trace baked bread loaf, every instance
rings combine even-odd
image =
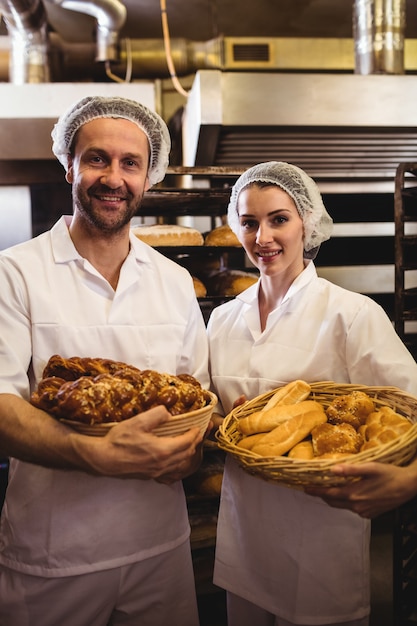
[[[221,246],[230,247],[242,247],[240,242],[236,235],[228,225],[223,225],[214,229],[206,234],[204,242],[205,246],[213,246],[217,247]]]
[[[258,281],[258,275],[256,274],[239,270],[223,270],[210,276],[206,282],[208,293],[213,296],[234,296],[238,295],[243,291],[254,284]]]
[[[204,244],[204,239],[202,234],[197,230],[190,227],[186,227],[178,225],[146,225],[133,227],[132,230],[136,237],[153,247],[164,246],[200,246]]]
[[[187,494],[206,496],[220,496],[224,470],[224,456],[217,451],[213,451],[205,454],[202,462],[199,468],[190,476],[184,480],[184,484]]]
[[[375,410],[375,406],[373,401],[366,393],[359,391],[354,391],[350,393],[336,397],[326,410],[329,424],[333,424],[350,423],[356,430],[365,423],[367,416]]]
[[[100,374],[114,374],[118,371],[126,369],[137,373],[138,369],[123,362],[101,358],[78,357],[64,358],[59,355],[54,355],[50,357],[43,371],[42,376],[43,379],[53,377],[57,377],[67,381],[75,380],[82,376],[96,376]]]
[[[359,452],[363,443],[363,436],[349,423],[331,424],[327,422],[315,427],[311,432],[312,444],[315,457],[321,457],[328,454],[342,453],[355,454]]]
[[[261,432],[262,433],[258,433],[242,437],[236,444],[238,446],[244,449],[250,450],[264,437],[265,433]]]
[[[364,425],[360,427],[359,431],[363,435],[364,441],[361,450],[367,450],[392,441],[409,431],[412,427],[412,423],[405,417],[397,413],[389,407],[382,406],[376,411],[369,414]]]
[[[207,294],[207,290],[204,284],[201,280],[194,276],[193,277],[193,282],[195,293],[197,298],[201,297],[205,297]]]
[[[249,435],[264,432],[268,432],[291,417],[309,408],[306,399],[310,392],[311,387],[303,381],[295,381],[278,390],[271,398],[262,410],[251,414],[246,417],[240,419],[238,423],[238,430],[244,434]],[[302,406],[300,406],[299,402],[303,402]]]
[[[312,443],[311,439],[307,439],[295,445],[288,453],[288,458],[303,460],[311,460],[314,456],[314,452]]]
[[[37,388],[31,395],[31,403],[58,418],[76,421],[88,424],[119,422],[158,405],[164,405],[172,415],[187,413],[206,406],[210,400],[208,393],[193,376],[186,374],[176,376],[151,370],[140,370],[124,363],[107,359],[73,357],[65,359],[57,354],[49,359]]]
[[[269,432],[265,434],[261,440],[252,449],[253,452],[262,456],[280,456],[285,454],[298,443],[305,439],[312,431],[315,427],[326,422],[327,418],[326,414],[322,405],[315,401],[304,401],[284,408],[293,410],[293,416],[288,419]]]
[[[279,404],[284,405],[294,404],[307,399],[311,391],[311,386],[306,382],[302,380],[295,380],[281,387],[272,395],[263,408],[262,413],[275,407]]]

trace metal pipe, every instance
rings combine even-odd
[[[404,74],[404,45],[405,21],[405,0],[354,0],[353,25],[353,31],[355,47],[355,74]]]
[[[94,17],[97,22],[96,62],[114,61],[118,59],[118,43],[119,33],[126,20],[127,12],[126,7],[118,0],[52,0],[53,3],[67,9],[87,14]]]
[[[9,33],[11,38],[11,52],[9,60],[9,81],[15,84],[49,82],[50,78],[49,63],[49,52],[47,32],[47,17],[42,0],[0,0],[0,8]]]

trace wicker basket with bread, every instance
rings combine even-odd
[[[362,385],[342,384],[326,381],[309,384],[302,380],[298,380],[259,396],[233,409],[225,418],[216,434],[219,447],[233,456],[244,470],[263,479],[301,488],[308,485],[336,485],[354,479],[335,475],[331,470],[332,466],[341,461],[349,463],[361,463],[373,461],[403,465],[407,464],[417,453],[417,398],[394,387],[370,387]]]
[[[41,380],[31,396],[31,403],[81,433],[96,436],[103,436],[116,424],[156,406],[164,405],[171,415],[170,419],[152,432],[159,436],[174,436],[182,433],[193,427],[198,427],[203,435],[206,430],[217,400],[216,396],[202,387],[197,379],[188,374],[172,375],[151,370],[142,370],[122,362],[101,358],[75,357],[65,358],[59,355],[52,355],[44,369]]]

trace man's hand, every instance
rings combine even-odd
[[[90,467],[92,472],[100,475],[169,481],[179,480],[188,474],[201,453],[199,448],[203,438],[197,428],[193,428],[183,434],[172,437],[166,436],[161,437],[152,433],[154,429],[172,417],[164,406],[159,406],[121,422],[110,429],[104,437],[87,437],[77,434],[73,434],[73,445],[76,451]]]

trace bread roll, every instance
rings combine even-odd
[[[366,393],[359,391],[354,391],[347,394],[336,397],[326,410],[328,418],[328,422],[332,424],[350,423],[356,429],[363,425],[368,415],[376,409],[373,401]]]
[[[365,440],[362,446],[361,451],[370,449],[390,442],[398,438],[412,428],[412,423],[405,417],[397,413],[389,407],[383,406],[377,410],[369,414],[364,425],[359,429]]]
[[[195,293],[197,298],[202,297],[206,297],[207,293],[207,290],[203,282],[197,278],[198,277],[193,276],[193,282]]]
[[[178,225],[172,225],[164,224],[162,225],[157,224],[153,225],[145,225],[132,228],[134,235],[149,245],[154,247],[163,246],[200,246],[204,244],[204,239],[201,233],[195,229]]]
[[[245,436],[239,441],[238,441],[236,445],[244,449],[250,450],[264,437],[265,433],[261,432],[263,433],[252,434],[254,435]]]
[[[224,456],[215,452],[206,453],[198,470],[184,480],[184,485],[188,493],[190,492],[195,494],[208,496],[213,495],[220,495],[223,477],[224,467]]]
[[[363,443],[363,437],[351,424],[347,423],[334,424],[324,423],[316,427],[312,431],[312,443],[315,456],[319,456],[340,453],[344,453],[355,454],[359,452]]]
[[[198,494],[208,496],[216,496],[220,495],[222,486],[223,476],[223,472],[219,472],[219,473],[204,477],[202,477],[198,485],[196,490]]]
[[[311,409],[316,409],[318,405],[324,412],[324,409],[316,402],[312,400],[306,400],[293,404],[280,404],[267,411],[259,411],[251,414],[244,418],[240,419],[237,426],[240,432],[246,435],[249,435],[262,432],[266,433],[274,429],[280,424],[297,415],[302,414]]]
[[[205,246],[215,246],[238,247],[242,247],[242,246],[236,235],[228,225],[223,225],[216,228],[209,232],[206,236],[204,242]]]
[[[311,386],[303,380],[295,380],[279,388],[268,401],[261,411],[267,411],[279,404],[286,404],[284,405],[293,404],[305,400],[309,395],[311,390]]]
[[[312,444],[311,440],[305,440],[297,444],[291,449],[290,449],[288,453],[288,457],[292,459],[310,460],[314,457],[314,453]]]
[[[234,296],[238,295],[243,291],[254,284],[258,281],[258,275],[256,274],[239,270],[224,270],[209,277],[206,282],[208,291],[209,294],[213,296]]]
[[[294,416],[281,424],[268,433],[266,433],[259,443],[252,448],[252,451],[262,456],[280,456],[285,454],[298,443],[307,437],[315,427],[327,421],[327,417],[321,404],[314,401],[307,401],[281,408],[295,411]]]

